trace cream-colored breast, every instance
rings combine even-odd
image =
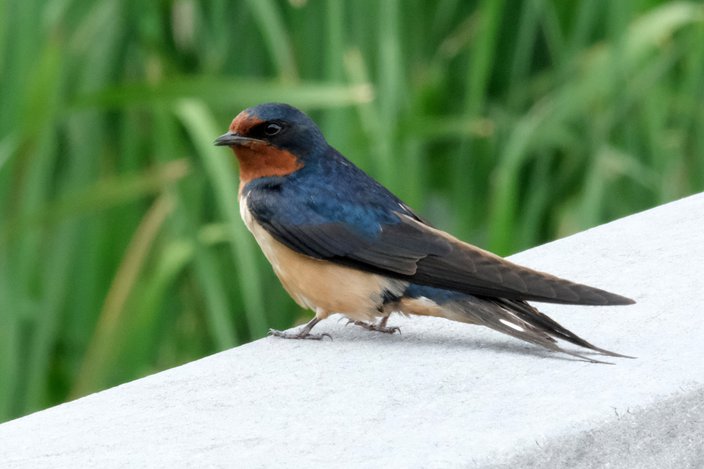
[[[243,220],[263,251],[286,290],[300,306],[312,309],[318,317],[324,318],[333,313],[342,313],[353,319],[368,321],[381,314],[382,296],[385,289],[394,294],[401,294],[407,283],[343,266],[334,263],[305,256],[292,250],[272,237],[252,216],[247,207],[246,197],[240,197],[240,212]]]

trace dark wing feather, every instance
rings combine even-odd
[[[451,252],[444,256],[428,256],[420,260],[413,281],[417,283],[456,290],[479,296],[496,297],[518,300],[529,300],[556,303],[596,305],[619,304],[632,304],[632,300],[606,291],[573,282],[515,264],[491,253],[459,240],[446,233],[428,226],[423,226],[428,235],[447,239],[451,247]],[[406,218],[406,223],[415,224],[419,222]]]
[[[276,239],[299,253],[315,258],[324,259],[363,270],[378,273],[424,285],[458,291],[476,296],[557,303],[599,305],[634,303],[630,299],[598,289],[575,283],[517,265],[455,238],[424,223],[396,199],[389,199],[398,213],[393,213],[389,205],[353,204],[345,200],[324,201],[311,205],[309,196],[296,201],[283,198],[295,198],[297,194],[259,195],[252,190],[247,198],[248,208],[256,220]],[[275,195],[283,199],[272,200]]]
[[[451,249],[447,241],[438,238],[426,236],[419,230],[401,223],[380,227],[378,236],[370,237],[353,229],[342,223],[328,223],[299,225],[287,224],[275,219],[257,219],[259,223],[278,240],[297,252],[316,258],[333,260],[339,263],[365,270],[396,276],[413,276],[416,272],[419,259],[429,255],[440,256],[447,255]]]

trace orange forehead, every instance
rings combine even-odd
[[[247,135],[250,130],[254,127],[264,122],[264,121],[250,114],[246,111],[243,111],[235,117],[230,126],[229,129],[232,132],[241,135]]]

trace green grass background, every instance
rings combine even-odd
[[[501,254],[507,254],[704,189],[704,9],[700,3],[645,0],[455,0],[163,1],[0,0],[0,421],[262,337],[269,327],[286,328],[306,316],[286,295],[239,219],[236,197],[238,171],[228,150],[211,146],[241,109],[264,101],[284,101],[303,108],[319,122],[331,143],[440,227]]]

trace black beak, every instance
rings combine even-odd
[[[249,142],[257,141],[259,140],[241,136],[230,132],[229,132],[217,138],[213,143],[214,145],[219,146],[238,146],[243,145]]]

